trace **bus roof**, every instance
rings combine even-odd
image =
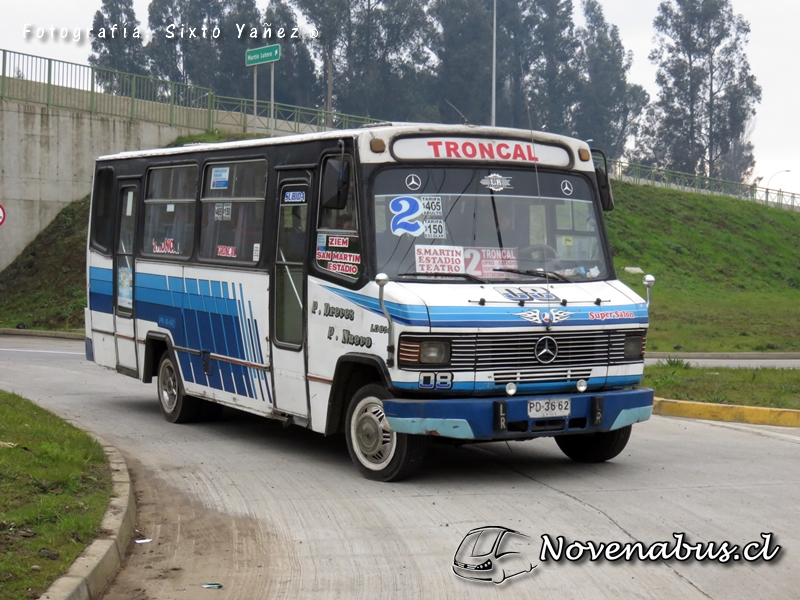
[[[403,135],[437,135],[458,137],[469,136],[491,138],[525,140],[535,143],[569,147],[575,154],[579,148],[589,149],[587,143],[570,137],[544,132],[510,128],[472,125],[450,125],[419,123],[378,123],[357,129],[339,130],[266,138],[261,138],[228,142],[191,144],[180,147],[159,149],[127,151],[98,157],[98,161],[114,160],[147,157],[156,157],[232,149],[260,147],[330,139],[351,138],[357,140],[362,139],[367,142],[374,138],[383,138],[389,144],[395,137]],[[384,162],[385,158],[378,162]]]

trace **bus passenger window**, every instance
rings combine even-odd
[[[202,211],[200,242],[200,257],[204,259],[256,263],[260,260],[263,229],[267,163],[263,160],[241,162],[215,163],[206,165],[201,203]]]
[[[195,205],[197,183],[197,165],[150,169],[148,175],[144,212],[145,223],[142,244],[142,254],[149,256],[159,256],[188,257],[192,255],[194,240]]]
[[[114,199],[112,195],[113,183],[113,168],[100,168],[95,175],[94,187],[92,195],[92,201],[91,246],[110,257],[113,243],[114,229]]]

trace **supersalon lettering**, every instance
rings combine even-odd
[[[593,312],[589,312],[589,320],[602,320],[631,319],[635,319],[635,312],[624,310],[614,310],[616,311]]]
[[[396,158],[401,160],[428,159],[492,161],[518,163],[534,163],[553,166],[567,167],[570,163],[570,156],[566,149],[557,146],[514,140],[480,138],[438,137],[401,138],[394,143],[392,149]]]

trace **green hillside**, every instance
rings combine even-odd
[[[800,213],[740,200],[613,182],[617,209],[606,216],[616,265],[621,279],[644,295],[640,275],[627,275],[621,268],[625,266],[637,266],[656,276],[651,314],[651,330],[648,336],[648,351],[669,351],[678,346],[684,351],[800,351]]]
[[[656,276],[648,342],[648,351],[718,351],[800,351],[800,213],[764,206],[745,201],[614,182],[616,209],[606,217],[619,277],[643,296],[642,276],[624,273],[623,266],[636,266]],[[67,207],[12,265],[0,274],[0,327],[16,327],[20,322],[32,329],[82,329],[85,300],[85,275],[84,254],[88,205],[86,198]]]

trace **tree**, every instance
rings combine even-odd
[[[319,31],[319,36],[315,41],[314,45],[319,49],[325,88],[324,108],[328,111],[333,111],[334,91],[334,82],[336,71],[336,53],[340,48],[346,32],[346,28],[349,24],[350,0],[295,0],[295,4],[309,22],[313,26]]]
[[[628,139],[638,132],[640,119],[649,101],[649,95],[641,86],[628,83],[627,76],[632,64],[632,54],[624,49],[616,26],[608,24],[603,14],[602,8],[597,0],[583,0],[583,9],[587,26],[578,30],[580,45],[578,60],[579,79],[574,125],[575,135],[583,139],[592,139],[594,146],[604,149],[610,156],[618,158],[623,156]]]
[[[579,44],[575,36],[572,17],[573,5],[571,0],[539,0],[532,4],[531,22],[533,26],[533,43],[532,47],[533,61],[529,66],[526,80],[532,115],[533,127],[554,133],[571,134],[573,130],[573,115],[577,100],[577,90],[579,79],[576,62]]]
[[[654,146],[640,149],[640,154],[668,168],[715,177],[720,176],[720,161],[743,135],[747,121],[755,115],[755,106],[761,97],[761,90],[752,74],[745,54],[749,25],[740,15],[734,15],[729,0],[665,0],[659,7],[654,23],[657,47],[649,57],[658,66],[657,83],[661,89],[651,117],[653,128],[648,142]]]
[[[100,9],[95,13],[93,21],[93,36],[91,44],[93,54],[87,59],[90,65],[104,69],[136,74],[144,74],[146,70],[146,58],[143,50],[142,31],[134,10],[132,0],[103,0]],[[111,73],[101,71],[96,74],[97,81],[107,93],[126,93],[124,80]]]
[[[446,123],[463,123],[461,112],[471,124],[486,124],[490,123],[491,95],[492,19],[491,0],[437,0],[432,7],[432,12],[442,29],[435,49],[438,59],[436,95],[441,120]]]
[[[192,84],[212,88],[219,77],[219,45],[213,36],[216,30],[221,31],[222,18],[230,5],[229,1],[203,0],[152,0],[149,9],[148,24],[154,34],[152,39],[145,48],[150,64],[150,71],[153,76],[179,83]]]
[[[414,85],[419,85],[420,79],[416,74],[428,68],[430,59],[428,51],[432,29],[425,12],[423,0],[351,0],[348,21],[343,39],[341,72],[337,95],[337,108],[346,113],[384,118],[405,119],[413,112]]]

